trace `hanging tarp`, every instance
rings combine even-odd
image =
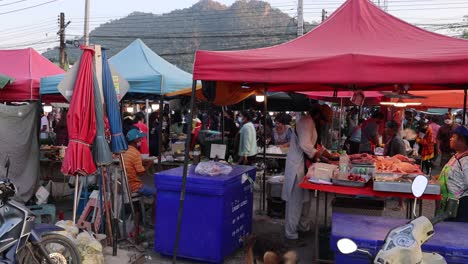
[[[468,83],[468,41],[449,37],[430,32],[409,24],[385,12],[368,0],[348,0],[324,22],[304,36],[280,45],[259,49],[235,51],[197,51],[193,70],[195,80],[265,83],[269,84],[269,90],[286,91],[301,91],[346,89],[350,83],[363,90],[393,90],[393,84],[411,84],[410,90],[444,89],[450,85],[463,85]]]
[[[39,83],[41,78],[48,76],[65,73],[62,69],[57,66],[31,48],[26,49],[12,50],[0,50],[0,73],[15,79],[14,83],[7,84],[4,88],[0,90],[0,101],[22,101],[37,100],[39,97]]]
[[[64,101],[61,99],[64,99],[69,102],[70,102],[73,92],[74,84],[80,63],[79,58],[75,63],[76,67],[71,68],[67,73],[68,74],[63,74],[45,77],[40,80],[40,93],[43,101]],[[112,75],[112,79],[116,91],[117,97],[120,101],[125,95],[128,91],[130,86],[123,76],[116,71],[112,66],[110,68]]]
[[[9,177],[18,189],[17,199],[23,202],[28,201],[34,193],[39,180],[39,157],[40,157],[38,140],[39,118],[39,108],[37,103],[33,103],[28,105],[12,106],[0,104],[0,144],[1,148],[0,155],[0,177],[3,178],[6,176],[5,165],[6,156],[10,156],[10,162]]]
[[[0,89],[3,89],[6,85],[11,84],[14,82],[14,78],[11,77],[6,75],[0,74]]]
[[[415,91],[410,94],[419,96],[423,96],[426,98],[408,99],[402,99],[402,101],[408,103],[413,102],[417,102],[422,104],[420,105],[425,107],[442,108],[464,108],[464,90],[445,90],[443,91]]]

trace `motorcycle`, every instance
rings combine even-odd
[[[63,231],[62,227],[46,224],[35,224],[35,215],[24,205],[11,199],[15,195],[17,190],[15,185],[8,179],[8,171],[11,163],[8,156],[5,164],[6,172],[6,180],[0,180],[0,263],[4,264],[25,263],[29,264],[34,263],[40,264],[44,263],[51,264],[81,264],[80,255],[77,250],[72,241],[64,236],[53,233],[55,231]]]
[[[343,238],[337,241],[337,247],[342,254],[350,254],[355,252],[359,252],[365,254],[369,257],[371,263],[378,264],[395,264],[406,263],[411,264],[415,263],[428,264],[446,264],[444,257],[439,254],[423,252],[421,246],[434,235],[434,225],[446,219],[457,216],[458,204],[458,199],[448,199],[446,209],[443,213],[437,215],[433,218],[429,220],[426,216],[421,216],[402,226],[392,229],[387,235],[385,239],[384,244],[375,257],[369,251],[365,250],[359,249],[355,242],[348,238]],[[414,202],[416,204],[417,198],[421,197],[425,190],[428,184],[428,179],[424,176],[420,175],[415,178],[411,187],[413,194],[416,198]],[[414,210],[412,215],[417,216]],[[412,207],[416,209],[416,206]]]

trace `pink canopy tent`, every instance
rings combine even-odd
[[[15,80],[12,84],[6,85],[0,92],[0,101],[26,101],[39,99],[39,93],[40,79],[47,76],[59,74],[64,74],[63,70],[38,53],[38,52],[31,48],[26,49],[12,50],[0,50],[0,73],[13,77]]]
[[[394,90],[394,84],[410,84],[410,90],[422,90],[443,89],[447,87],[464,88],[468,82],[468,41],[444,36],[418,28],[386,13],[368,0],[348,0],[323,23],[302,37],[280,45],[259,49],[235,51],[197,51],[194,66],[193,76],[195,80],[202,80],[240,82],[268,84],[268,90],[287,91],[318,91],[342,89],[383,90]]]

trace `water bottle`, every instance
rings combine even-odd
[[[344,150],[340,152],[339,161],[339,178],[342,179],[346,179],[348,178],[349,168],[349,157],[346,152]]]

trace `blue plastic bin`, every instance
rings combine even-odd
[[[234,166],[232,171],[229,175],[213,176],[198,175],[194,172],[195,167],[191,166],[188,171],[185,200],[178,253],[178,257],[213,263],[222,263],[225,257],[231,254],[242,245],[241,238],[246,235],[251,233],[252,227],[253,196],[252,187],[249,181],[243,181],[242,175],[246,174],[255,181],[255,167],[247,166]],[[173,169],[161,172],[155,174],[155,185],[157,189],[157,198],[155,232],[155,251],[164,255],[172,255],[175,241],[183,167]]]
[[[338,213],[334,213],[332,217],[332,232],[330,242],[331,249],[335,252],[335,263],[358,264],[370,264],[369,259],[366,254],[360,253],[355,253],[347,255],[341,254],[337,248],[336,242],[342,238],[349,238],[356,242],[359,248],[370,251],[373,256],[375,256],[383,244],[386,236],[390,230],[409,222],[409,220],[370,216],[348,214]],[[468,223],[443,222],[436,225],[434,236],[424,244],[422,248],[424,252],[435,252],[444,256],[447,262],[455,264],[468,263],[468,240],[463,238],[468,237]]]

